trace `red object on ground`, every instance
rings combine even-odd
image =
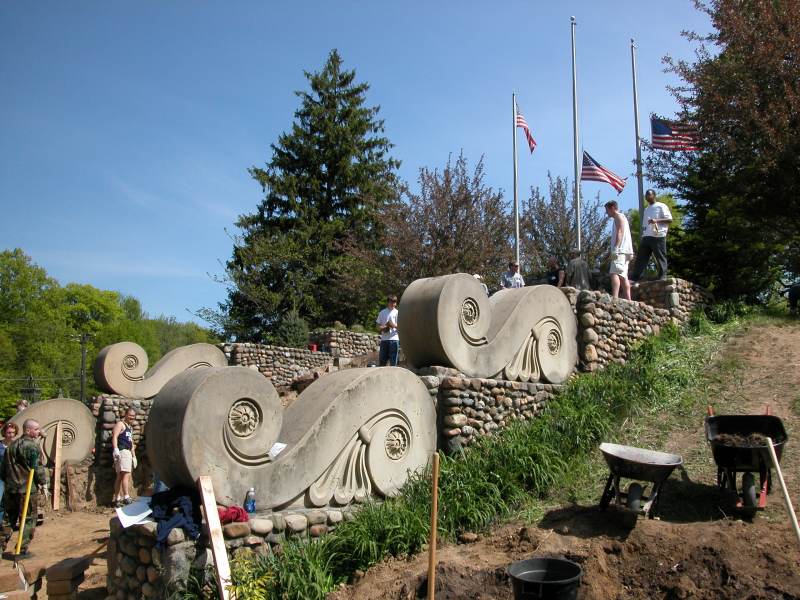
[[[235,522],[249,522],[249,516],[243,507],[237,506],[231,506],[226,508],[219,506],[217,508],[221,524],[225,524]]]
[[[309,344],[308,347],[309,350],[313,352],[316,352],[317,350],[317,345],[315,344]]]

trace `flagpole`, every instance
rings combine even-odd
[[[577,96],[576,55],[575,44],[575,37],[576,19],[571,15],[572,61],[573,116],[574,142],[574,174],[575,190],[574,194],[576,213],[576,223],[575,227],[576,231],[577,247],[579,253],[581,250],[581,231],[580,227],[581,215],[580,205],[579,152],[578,109]]]
[[[636,172],[638,187],[638,201],[640,222],[639,233],[640,238],[644,227],[644,202],[643,179],[641,151],[641,142],[639,126],[638,96],[637,91],[635,40],[631,37],[631,57],[633,88],[634,117],[635,123],[636,149]]]
[[[516,119],[517,113],[516,106],[515,93],[512,93],[512,117],[513,139],[513,204],[515,231],[514,243],[515,245],[515,260],[519,264],[520,256],[519,214],[518,195],[518,175],[517,152],[517,132]]]

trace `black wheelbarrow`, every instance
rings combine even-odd
[[[614,499],[616,508],[623,508],[637,514],[641,513],[647,517],[653,518],[657,506],[662,485],[669,477],[675,468],[682,465],[682,456],[610,443],[601,443],[600,449],[609,467],[610,471],[600,503],[600,510],[606,510]],[[622,478],[637,480],[629,485],[626,492],[621,491],[620,482]],[[652,483],[652,489],[648,496],[644,496],[645,487],[639,481]]]
[[[719,487],[729,489],[738,495],[737,507],[751,513],[766,506],[768,494],[771,489],[771,461],[766,439],[771,437],[778,462],[781,460],[783,449],[788,437],[781,419],[771,414],[768,406],[764,415],[714,415],[713,408],[709,406],[705,424],[706,437],[711,446],[712,452],[717,468],[717,483]],[[741,485],[741,493],[737,487],[737,475],[742,472]],[[759,474],[759,487],[756,487],[754,472]]]

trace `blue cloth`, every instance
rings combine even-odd
[[[184,486],[178,486],[167,491],[152,495],[150,506],[153,518],[157,524],[155,548],[162,548],[165,544],[170,531],[178,526],[185,530],[187,538],[195,540],[200,536],[201,517],[199,493],[193,488]]]
[[[0,478],[0,524],[2,524],[5,513],[4,493],[5,487],[5,482]]]
[[[385,366],[388,362],[388,366],[397,366],[399,349],[399,342],[396,340],[384,340],[380,342],[379,357],[379,366]]]

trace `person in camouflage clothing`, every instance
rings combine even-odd
[[[30,542],[34,536],[38,510],[38,492],[44,489],[47,484],[47,471],[41,463],[40,449],[37,440],[40,435],[40,424],[34,420],[28,418],[23,425],[23,435],[7,448],[0,470],[0,476],[5,480],[5,516],[0,533],[4,550],[11,536],[12,530],[17,530],[19,520],[23,511],[26,489],[30,470],[34,469],[34,486],[31,490],[21,549],[21,555],[27,555]]]

